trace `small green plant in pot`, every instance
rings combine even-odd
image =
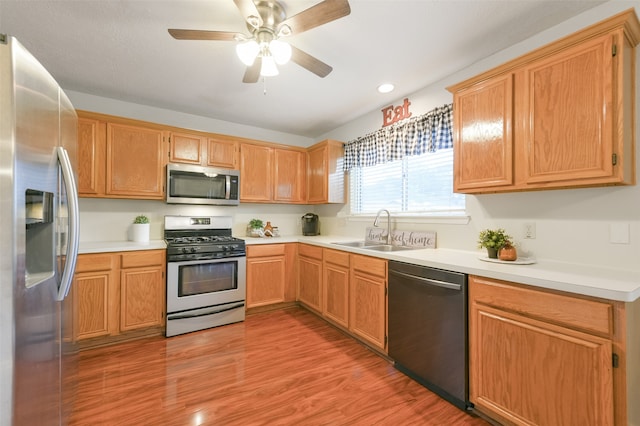
[[[133,224],[148,224],[150,223],[148,217],[144,215],[138,215],[134,220]]]
[[[262,233],[264,225],[263,221],[259,219],[251,219],[247,227],[247,236],[252,237],[260,237]]]
[[[495,230],[489,229],[482,230],[479,234],[478,241],[478,248],[487,248],[487,253],[489,258],[497,258],[498,250],[507,244],[511,244],[511,236],[507,234],[505,230],[501,228]]]
[[[147,216],[143,214],[136,216],[133,222],[131,232],[131,237],[132,241],[145,243],[149,242],[150,222]]]

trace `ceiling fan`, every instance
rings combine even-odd
[[[348,0],[325,0],[291,17],[287,17],[282,5],[274,0],[232,0],[245,18],[250,35],[235,32],[181,29],[168,29],[170,35],[179,40],[208,40],[235,41],[239,43],[236,47],[237,54],[247,67],[243,79],[244,83],[256,83],[260,77],[273,76],[278,74],[277,64],[283,64],[291,60],[302,67],[323,78],[332,71],[332,67],[307,53],[279,39],[295,35],[348,15],[351,11]]]

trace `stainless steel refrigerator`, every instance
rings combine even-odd
[[[70,396],[71,388],[62,384],[65,373],[73,364],[73,351],[66,297],[72,281],[78,246],[78,203],[73,164],[76,150],[77,118],[74,108],[51,75],[15,38],[0,34],[0,425],[56,425],[64,422],[64,399]]]

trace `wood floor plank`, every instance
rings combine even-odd
[[[461,411],[396,370],[388,361],[301,307],[249,315],[244,322],[169,338],[156,337],[80,352],[75,376],[76,394],[70,425],[414,425],[488,425],[485,421]]]

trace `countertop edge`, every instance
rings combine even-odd
[[[264,238],[242,237],[247,245],[290,243],[304,243],[364,255],[402,262],[449,270],[553,290],[623,302],[633,302],[640,298],[640,271],[624,270],[581,264],[554,261],[549,259],[536,259],[536,263],[529,265],[506,264],[485,262],[480,259],[482,252],[441,248],[433,249],[419,249],[397,252],[375,252],[362,248],[339,246],[332,243],[360,240],[356,237],[332,236],[309,236],[292,235],[278,237]],[[80,242],[79,254],[107,252],[166,249],[165,240],[152,240],[147,243],[127,241],[103,242]]]

